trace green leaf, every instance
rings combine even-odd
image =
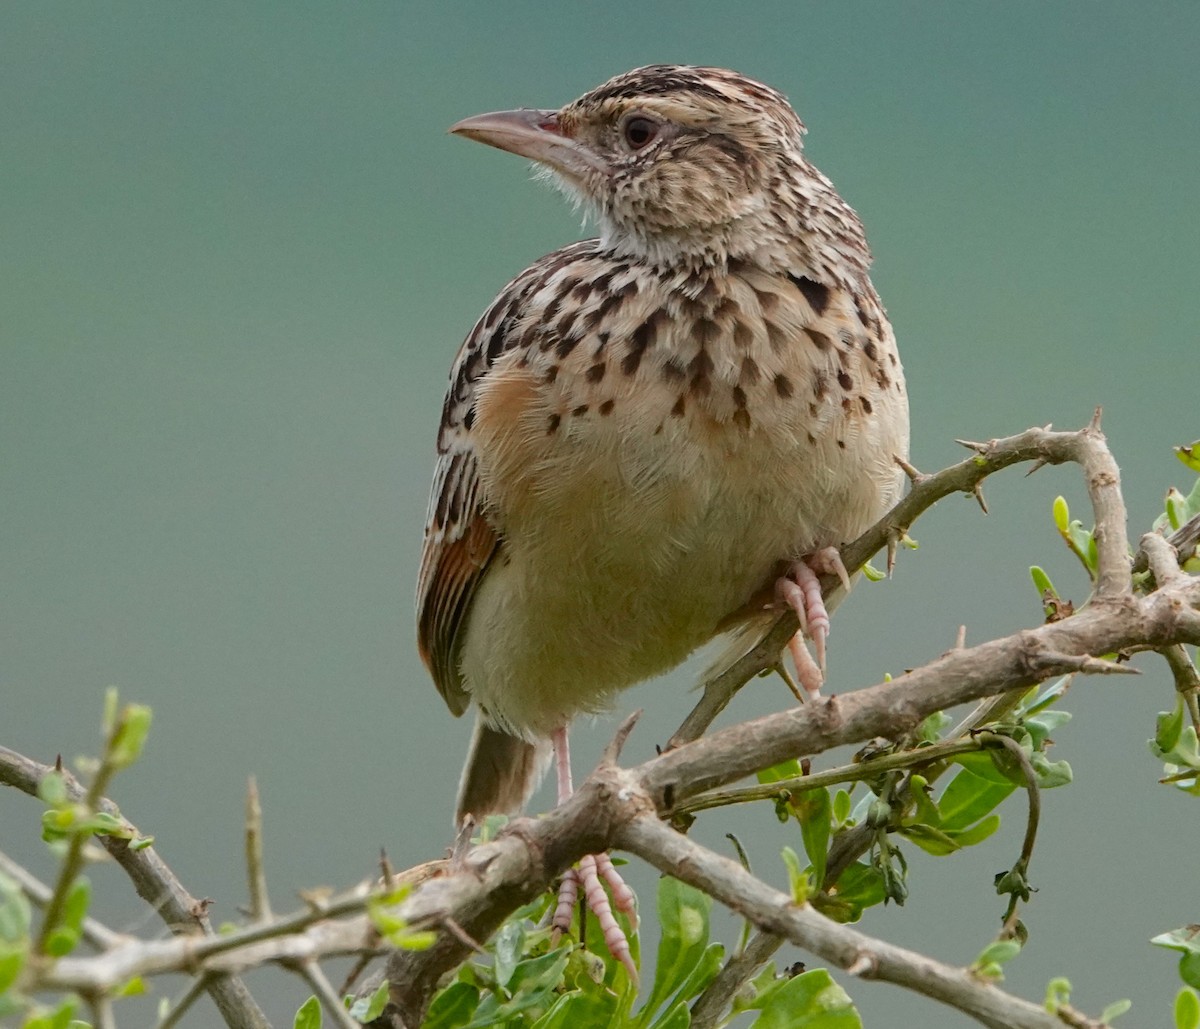
[[[828,848],[831,831],[832,805],[828,789],[821,788],[802,792],[793,798],[792,807],[799,819],[803,844],[813,870],[813,889],[820,889],[825,875]]]
[[[501,1003],[496,994],[489,994],[482,999],[467,1029],[482,1029],[500,1024],[506,1019],[532,1009],[552,1006],[571,952],[571,948],[561,947],[540,956],[528,959],[518,964],[510,981],[511,999]]]
[[[151,709],[144,705],[131,704],[126,707],[122,713],[109,749],[108,762],[117,769],[124,769],[131,765],[139,758],[149,731],[152,719]]]
[[[945,856],[962,848],[947,834],[932,826],[920,824],[914,824],[909,826],[903,826],[898,829],[899,833],[923,850],[935,856]]]
[[[46,804],[51,807],[60,807],[68,802],[68,796],[64,776],[57,772],[48,772],[41,780],[38,785],[38,796]]]
[[[988,815],[1016,789],[1016,785],[996,769],[987,754],[960,754],[955,760],[964,769],[955,775],[944,791],[937,805],[941,813],[941,828],[945,831],[957,831],[966,829]]]
[[[690,1000],[700,995],[716,977],[720,970],[725,952],[725,946],[720,943],[711,943],[705,950],[700,960],[696,964],[688,978],[671,1000]]]
[[[1055,498],[1052,507],[1052,514],[1055,525],[1059,532],[1065,536],[1068,530],[1070,522],[1069,508],[1066,499],[1060,495]]]
[[[690,1014],[687,1003],[684,1001],[680,1001],[670,1008],[666,1014],[654,1022],[651,1029],[686,1029],[690,1024]]]
[[[0,946],[0,994],[5,993],[17,979],[24,967],[28,954],[28,948],[3,942]]]
[[[1200,472],[1200,439],[1191,444],[1174,447],[1173,450],[1179,460],[1193,471]]]
[[[77,930],[63,926],[59,926],[50,932],[46,937],[44,945],[44,953],[53,957],[61,957],[71,953],[78,944],[81,935]]]
[[[751,1029],[862,1029],[861,1020],[849,997],[825,969],[814,969],[788,980],[770,994],[759,1015],[752,1024]]]
[[[981,952],[971,966],[971,970],[981,977],[995,981],[1003,979],[1001,967],[1019,954],[1021,950],[1021,945],[1018,941],[1011,939],[993,941]]]
[[[479,1004],[480,996],[478,988],[468,982],[456,981],[438,994],[431,1004],[422,1029],[457,1029],[470,1021]]]
[[[601,1027],[616,1024],[618,998],[610,992],[594,992],[573,991],[561,996],[546,1013],[533,1023],[532,1029],[574,1029],[591,1026]],[[433,1029],[427,1021],[422,1029]],[[449,1023],[444,1028],[449,1029]]]
[[[1112,1023],[1115,1019],[1127,1012],[1132,1006],[1132,1002],[1127,999],[1122,999],[1109,1004],[1102,1012],[1100,1016],[1100,1022],[1107,1025]]]
[[[293,1023],[293,1029],[321,1029],[322,1021],[322,1014],[319,1002],[315,996],[308,998],[298,1010]]]
[[[657,905],[661,934],[657,954],[654,982],[651,994],[641,1012],[637,1024],[643,1027],[663,1003],[683,986],[704,955],[709,939],[709,923],[712,899],[700,891],[671,877],[663,877],[658,886]]]
[[[0,943],[21,944],[27,942],[30,930],[32,913],[28,899],[15,880],[0,872]]]
[[[1176,998],[1174,1008],[1174,1021],[1175,1029],[1200,1029],[1200,999],[1194,991],[1184,986],[1179,992]]]
[[[1047,594],[1054,596],[1059,596],[1047,574],[1041,567],[1035,565],[1030,567],[1030,572],[1032,580],[1038,593],[1039,597],[1043,597]]]
[[[850,816],[852,805],[850,793],[844,789],[839,789],[834,793],[832,808],[834,823],[839,827],[845,825]]]
[[[1052,1014],[1056,1014],[1061,1006],[1070,1002],[1071,983],[1064,977],[1056,977],[1048,982],[1044,1004],[1047,1011]]]
[[[1001,818],[994,814],[989,816],[967,829],[963,830],[951,831],[947,833],[960,847],[967,847],[976,845],[994,834],[1001,824]]]
[[[349,1007],[349,1015],[361,1023],[368,1023],[381,1015],[386,1007],[390,997],[388,981],[385,979],[369,997],[360,997]]]
[[[795,759],[789,759],[776,765],[758,772],[757,777],[759,783],[768,784],[785,780],[802,777],[803,772],[799,761]]]
[[[1160,757],[1170,754],[1180,741],[1184,725],[1185,708],[1182,694],[1177,693],[1175,707],[1172,712],[1160,712],[1156,719],[1156,729],[1153,745]]]
[[[520,921],[511,920],[504,924],[494,939],[494,969],[497,982],[502,986],[507,986],[523,954],[525,941],[525,930]]]
[[[793,903],[800,905],[806,903],[809,893],[809,880],[797,854],[791,847],[785,846],[782,850],[781,855],[788,872],[790,893]]]

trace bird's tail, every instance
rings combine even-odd
[[[478,717],[459,786],[456,810],[456,824],[461,825],[468,814],[478,819],[493,813],[515,813],[525,804],[540,782],[549,764],[551,749],[548,741],[533,743],[487,725]]]

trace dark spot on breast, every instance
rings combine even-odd
[[[753,383],[758,380],[760,373],[757,363],[750,357],[745,357],[742,362],[739,373],[739,381],[749,383]]]
[[[628,350],[621,363],[621,370],[626,375],[631,375],[637,370],[646,351],[656,338],[658,320],[663,316],[661,311],[656,311],[638,326],[633,332],[630,338]]]
[[[827,350],[832,346],[832,342],[829,336],[821,331],[810,328],[806,328],[803,330],[817,348],[822,351]]]
[[[732,419],[735,425],[744,430],[748,430],[751,425],[751,418],[748,411],[744,408],[740,408],[735,411]]]
[[[749,349],[753,342],[753,331],[748,323],[739,319],[733,326],[733,339],[736,347],[743,349]]]
[[[690,372],[694,375],[702,375],[707,376],[712,373],[714,366],[710,355],[703,349],[697,352],[697,353],[688,366]]]
[[[610,414],[614,407],[614,400],[608,399],[600,404],[598,410],[599,414],[603,416]]]
[[[884,369],[881,368],[876,371],[875,380],[881,389],[887,389],[890,385],[891,381],[890,378]]]
[[[840,370],[837,377],[839,384],[844,390],[848,391],[853,388],[853,381],[850,375],[844,370]]]
[[[888,357],[890,364],[894,367],[898,364],[897,355],[893,352],[889,352]]]
[[[846,449],[846,444],[844,440],[838,438],[837,442],[837,446],[842,449]]]
[[[476,414],[475,406],[471,405],[464,414],[463,419],[463,425],[468,431],[471,430],[475,422]]]
[[[507,327],[503,325],[492,333],[488,340],[486,347],[487,362],[490,364],[494,362],[499,355],[504,352],[507,335],[505,330]]]
[[[780,300],[779,295],[773,292],[755,289],[754,291],[759,302],[761,310],[764,315],[769,314],[778,304]]]
[[[597,346],[595,352],[598,356],[606,347],[610,338],[610,333],[606,331],[602,331],[597,334]]]
[[[543,323],[551,321],[557,314],[563,299],[563,294],[558,294],[551,298],[541,313],[539,320]]]
[[[816,398],[820,399],[824,398],[828,390],[828,383],[826,374],[823,372],[817,372],[813,380],[813,392]]]
[[[873,412],[873,406],[870,400],[865,396],[860,396],[860,403],[865,413],[869,414]]]
[[[680,395],[670,412],[672,416],[681,416],[684,414],[686,404],[684,395]]]
[[[815,445],[816,439],[814,435],[810,432],[805,435],[807,435],[807,439],[810,445]]]
[[[690,393],[697,396],[706,395],[711,391],[711,381],[707,375],[697,374],[692,377],[688,387]]]
[[[546,370],[543,377],[543,382],[548,385],[553,384],[556,380],[559,369],[559,365],[551,365]]]
[[[747,399],[745,392],[740,386],[734,386],[732,392],[732,398],[736,408],[742,409],[746,407]]]
[[[547,424],[547,434],[554,434],[557,430],[561,421],[561,416],[556,413],[549,416]]]
[[[877,357],[877,351],[876,346],[873,340],[869,339],[863,345],[864,354],[871,360],[875,361]]]
[[[583,305],[591,295],[593,288],[592,284],[586,281],[582,281],[575,285],[572,291],[572,299],[576,304]]]
[[[585,376],[587,381],[593,383],[601,381],[604,377],[606,370],[606,363],[602,361],[594,364],[588,369]]]
[[[612,290],[612,296],[622,300],[628,297],[635,296],[638,292],[638,282],[636,277],[630,277],[624,284]]]
[[[823,284],[803,276],[787,275],[788,279],[799,288],[812,309],[819,316],[823,314],[829,303],[829,288]]]
[[[693,324],[693,335],[695,339],[702,348],[716,342],[722,334],[720,325],[715,321],[709,318],[700,318]]]
[[[590,283],[591,287],[598,292],[606,292],[608,289],[614,274],[614,270],[608,270],[593,278]]]
[[[565,359],[577,345],[580,341],[578,337],[572,336],[566,336],[559,339],[555,347],[555,352],[559,359]]]
[[[571,414],[577,417],[588,413],[589,407],[586,403],[578,406],[572,410]]]
[[[791,382],[786,375],[781,374],[777,374],[774,379],[774,385],[777,393],[782,399],[790,398],[794,392],[794,388]]]
[[[668,381],[679,381],[686,377],[686,370],[680,361],[675,358],[673,358],[664,363],[662,370],[663,378]]]
[[[852,402],[850,398],[846,397],[841,402],[841,406],[844,413],[848,414],[851,410],[852,406]]]

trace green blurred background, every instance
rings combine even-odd
[[[245,896],[240,837],[246,776],[257,774],[266,811],[266,851],[276,907],[291,906],[297,888],[347,884],[371,873],[381,845],[399,867],[439,855],[448,842],[453,793],[470,725],[450,717],[416,657],[411,604],[443,379],[460,340],[498,289],[533,258],[581,235],[578,219],[516,159],[445,135],[452,121],[487,109],[558,105],[631,66],[661,61],[729,65],[786,91],[809,126],[808,152],[864,217],[877,256],[874,277],[893,318],[910,381],[914,462],[931,471],[963,456],[951,440],[1009,434],[1033,424],[1083,425],[1097,403],[1125,476],[1135,533],[1150,525],[1166,486],[1189,478],[1168,447],[1200,436],[1196,405],[1200,6],[1195,3],[943,3],[450,4],[410,3],[3,4],[0,27],[0,741],[44,760],[95,752],[104,687],[153,706],[156,722],[145,759],[113,792],[195,894],[214,898],[216,919],[234,919]],[[1038,1000],[1050,975],[1069,975],[1084,1009],[1132,996],[1134,1024],[1164,1024],[1176,984],[1173,956],[1146,945],[1150,935],[1195,920],[1196,803],[1161,786],[1144,744],[1172,692],[1162,664],[1142,659],[1143,677],[1079,681],[1053,756],[1071,761],[1078,782],[1047,795],[1025,954],[1009,968],[1008,986]],[[988,486],[991,516],[951,498],[921,521],[891,583],[860,586],[834,619],[830,689],[842,692],[927,660],[951,645],[960,622],[973,642],[1037,622],[1041,612],[1026,566],[1045,564],[1062,591],[1081,602],[1087,586],[1054,534],[1049,505],[1059,491],[1082,509],[1085,495],[1073,470],[1045,470],[1029,481],[1012,472]],[[864,930],[966,964],[993,935],[1003,908],[990,879],[1016,857],[1025,811],[1015,798],[999,836],[950,860],[913,859],[909,905],[869,911]],[[647,707],[626,757],[643,760],[683,716],[694,667],[624,695],[619,712]],[[780,848],[799,839],[765,811],[710,815],[699,832],[716,847],[730,828],[750,843],[758,872],[781,885]],[[870,1027],[955,1027],[973,1024],[891,987],[847,981]],[[37,802],[0,794],[1,845],[45,874]],[[157,932],[115,870],[97,869],[101,913],[117,926]],[[308,991],[276,970],[250,981],[282,1026]],[[788,705],[783,688],[761,680],[727,714],[738,719]],[[591,767],[616,717],[577,727],[577,771]],[[732,943],[739,923],[722,911],[714,925]],[[637,872],[643,904],[652,903],[653,874]],[[184,1024],[217,1023],[205,1001]],[[149,1024],[146,1008],[128,1008],[124,1024]]]

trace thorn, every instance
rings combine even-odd
[[[977,482],[974,487],[972,492],[980,507],[984,515],[988,515],[989,511],[988,506],[984,497],[982,486],[982,482]]]
[[[776,671],[783,680],[798,702],[802,703],[806,703],[808,698],[797,684],[781,659],[774,667],[774,671]]]
[[[1101,427],[1102,407],[1098,405],[1095,409],[1088,426],[1088,431],[1101,432]]]
[[[927,476],[920,472],[917,468],[907,461],[900,457],[896,457],[895,461],[907,476],[911,483],[916,484],[927,478]]]
[[[1038,458],[1031,466],[1025,474],[1025,478],[1031,476],[1049,463],[1046,458]]]
[[[965,649],[966,631],[966,625],[959,625],[954,650],[961,650]]]
[[[381,873],[381,877],[386,889],[391,890],[394,882],[394,870],[386,851],[386,849],[381,847],[379,861]]]
[[[889,532],[886,547],[886,568],[889,579],[894,571],[899,541],[899,536],[894,530]]]
[[[487,953],[484,949],[457,921],[448,915],[443,915],[441,921],[444,928],[461,943],[469,949],[480,954]]]
[[[643,713],[643,709],[637,709],[623,720],[604,752],[602,758],[602,763],[612,765],[616,764],[625,743]]]
[[[873,973],[877,967],[877,963],[874,957],[865,951],[859,951],[856,955],[853,961],[846,969],[847,974],[859,977],[869,973]]]

